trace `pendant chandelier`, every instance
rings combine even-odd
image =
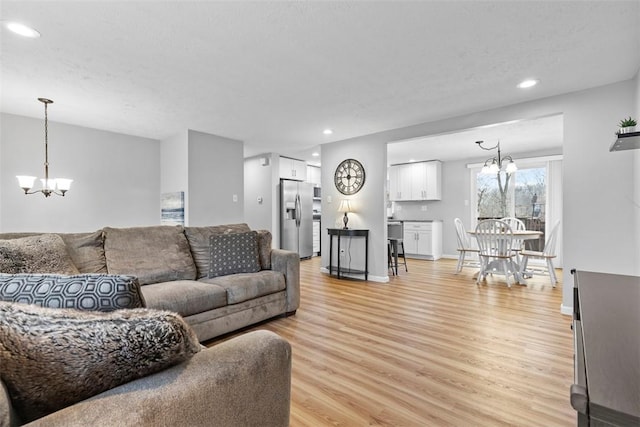
[[[490,158],[486,160],[483,167],[481,171],[482,174],[491,174],[495,175],[502,171],[504,165],[506,164],[504,171],[508,174],[510,174],[517,171],[517,167],[512,157],[508,156],[502,157],[500,149],[500,142],[498,141],[497,145],[492,147],[487,148],[482,145],[485,141],[475,141],[481,149],[489,151],[497,148],[497,157]]]
[[[45,160],[44,165],[45,171],[44,178],[40,179],[42,184],[42,188],[38,190],[30,191],[33,188],[36,178],[35,176],[27,176],[21,175],[17,176],[19,186],[23,189],[25,194],[31,194],[42,193],[46,198],[53,194],[64,196],[67,191],[68,191],[73,180],[72,179],[58,178],[49,178],[48,145],[48,119],[47,108],[53,101],[46,98],[38,98],[38,100],[44,104],[45,116],[44,128],[45,144]]]

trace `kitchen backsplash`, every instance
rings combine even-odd
[[[429,209],[429,204],[434,202],[422,201],[415,202],[393,202],[391,209],[393,219],[408,220],[429,220],[434,219],[432,214]]]

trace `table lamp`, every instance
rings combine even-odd
[[[353,211],[351,207],[350,201],[347,199],[342,199],[339,207],[338,212],[344,212],[344,216],[343,219],[344,225],[343,229],[348,229],[348,213]]]

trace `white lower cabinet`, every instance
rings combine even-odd
[[[407,257],[414,258],[418,258],[436,260],[442,258],[442,222],[437,221],[431,222],[404,222],[404,249]]]

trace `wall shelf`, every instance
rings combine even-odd
[[[616,134],[617,138],[614,142],[610,148],[609,152],[636,149],[640,149],[640,131],[638,132],[631,132],[623,134]]]

